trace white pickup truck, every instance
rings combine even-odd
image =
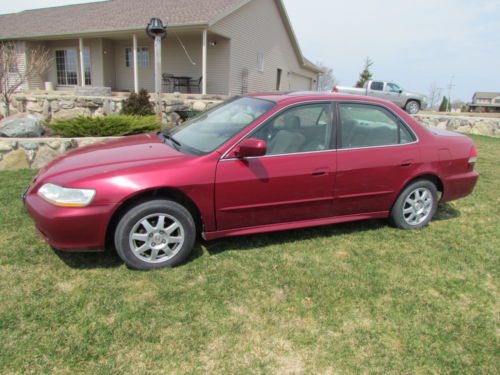
[[[397,84],[389,82],[371,80],[366,82],[363,88],[359,88],[338,86],[334,87],[333,92],[349,94],[370,96],[379,98],[394,102],[395,104],[404,109],[410,114],[415,114],[419,112],[419,110],[427,108],[427,99],[425,95],[406,91]]]

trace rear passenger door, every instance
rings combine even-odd
[[[372,81],[370,84],[369,92],[369,96],[371,96],[381,98],[385,98],[384,87],[384,82],[378,81]]]
[[[334,205],[334,214],[339,216],[346,215],[388,211],[399,193],[402,184],[413,175],[420,163],[420,156],[416,136],[406,124],[395,114],[385,106],[371,103],[354,103],[344,102],[338,104],[338,113],[337,174]]]

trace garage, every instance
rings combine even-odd
[[[308,77],[293,72],[289,72],[289,84],[290,90],[295,91],[307,91],[312,90],[312,78]]]

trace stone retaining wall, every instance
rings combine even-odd
[[[123,106],[123,101],[126,99],[127,95],[113,96],[77,96],[70,93],[60,92],[38,93],[15,94],[11,107],[11,114],[21,113],[42,114],[45,120],[50,121],[57,119],[67,119],[81,115],[88,116],[101,116],[120,113]],[[164,122],[176,122],[171,119],[173,113],[180,111],[194,111],[198,112],[220,103],[229,98],[225,96],[204,95],[194,94],[162,94],[162,117]],[[0,114],[5,115],[2,107]],[[154,102],[153,97],[150,102]]]
[[[33,169],[39,169],[60,155],[71,149],[97,143],[101,143],[108,139],[113,139],[117,137],[108,137],[106,138],[0,138],[0,171],[4,170]]]
[[[478,117],[456,116],[444,116],[436,115],[418,114],[414,116],[419,122],[428,127],[434,127],[464,133],[498,137],[500,137],[500,118]]]

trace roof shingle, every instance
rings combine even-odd
[[[169,25],[174,26],[209,23],[213,19],[239,5],[243,0],[110,0],[106,1],[24,11],[12,14],[0,15],[0,39],[58,35],[78,33],[88,33],[101,31],[130,30],[144,28],[152,17],[157,17]]]

